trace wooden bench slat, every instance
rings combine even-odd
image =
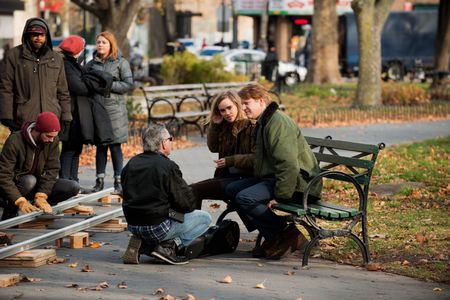
[[[293,214],[294,214],[299,217],[301,217],[305,215],[306,213],[302,206],[292,203],[287,204],[285,203],[279,203],[273,207],[276,209]]]
[[[318,201],[316,204],[321,206],[324,207],[330,208],[335,210],[340,211],[347,213],[351,216],[355,216],[359,214],[359,212],[357,209],[341,206],[340,205],[324,201]]]
[[[328,139],[317,138],[308,136],[304,136],[306,140],[310,146],[324,147],[328,147],[336,149],[351,151],[357,152],[361,152],[375,154],[379,152],[378,146],[374,145],[358,143],[354,143],[345,141]]]
[[[319,153],[315,152],[316,159],[320,162],[324,162],[331,163],[339,165],[352,166],[352,167],[370,169],[373,167],[373,162],[369,160],[366,160],[348,157],[333,155],[334,154],[329,154]]]

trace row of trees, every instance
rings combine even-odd
[[[352,0],[352,8],[355,14],[357,24],[359,45],[359,78],[355,106],[363,107],[381,105],[381,33],[392,4],[395,0]],[[314,0],[313,35],[311,57],[307,80],[312,83],[336,83],[341,81],[338,58],[338,34],[337,30],[338,18],[336,11],[336,0]],[[126,56],[130,53],[127,33],[142,4],[142,0],[123,0],[119,1],[105,0],[70,0],[75,4],[97,16],[103,30],[114,32],[118,39],[119,45]],[[439,97],[445,93],[448,85],[448,77],[438,75],[447,74],[450,57],[450,1],[441,0],[439,6],[439,15],[436,48],[436,74],[431,87],[432,94]],[[162,53],[165,47],[166,42],[174,40],[176,36],[176,23],[175,0],[153,0],[153,6],[149,9],[150,28],[159,28],[153,31],[153,45],[155,53]],[[262,27],[267,26],[267,9],[262,17]],[[264,0],[266,8],[269,0]]]

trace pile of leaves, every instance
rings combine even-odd
[[[143,152],[142,145],[139,138],[130,138],[128,143],[122,145],[122,150],[124,159],[129,159],[134,156],[138,154]],[[89,166],[95,165],[95,156],[96,150],[95,146],[85,146],[82,153],[80,157],[80,166]],[[190,141],[185,137],[182,137],[173,139],[172,146],[173,150],[187,148],[196,146],[196,144]],[[111,160],[110,153],[108,151],[108,160]]]
[[[386,184],[412,182],[417,184],[410,186],[406,185],[397,192],[391,195],[385,195],[371,192],[369,196],[368,222],[371,258],[373,262],[369,267],[373,270],[382,270],[421,279],[450,283],[450,250],[449,246],[450,238],[449,228],[450,180],[450,137],[386,149],[381,152],[372,179],[372,186]],[[341,238],[325,240],[321,242],[321,251],[316,251],[314,255],[344,263],[357,264],[362,262],[361,254],[356,244],[352,240]],[[344,202],[349,202],[356,199],[356,194],[347,185],[327,183],[324,197],[338,199]]]

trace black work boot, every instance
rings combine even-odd
[[[97,177],[95,186],[93,187],[92,192],[98,192],[102,190],[103,190],[104,186],[104,178],[102,177]]]
[[[174,240],[169,240],[161,243],[155,247],[151,254],[152,256],[162,260],[170,264],[177,265],[186,264],[189,262],[186,256],[178,256],[177,253],[177,248],[176,244]]]
[[[141,247],[142,241],[141,239],[133,235],[130,238],[128,246],[122,258],[124,264],[139,264],[140,251],[139,251]]]
[[[120,177],[115,177],[114,182],[114,190],[113,194],[120,195],[122,195],[122,189]]]

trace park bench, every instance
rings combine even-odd
[[[204,119],[209,115],[213,97],[222,91],[233,89],[237,90],[253,82],[222,82],[218,83],[203,83],[159,86],[141,87],[146,100],[148,113],[148,122],[160,122],[168,124],[168,127],[178,134],[182,126],[189,125],[194,125],[200,132],[203,136],[204,130]]]
[[[285,216],[288,220],[304,227],[311,238],[304,248],[302,266],[308,265],[308,259],[312,249],[319,244],[319,240],[335,237],[347,237],[352,239],[358,246],[362,253],[363,260],[366,265],[370,260],[367,217],[367,210],[369,190],[369,186],[372,174],[379,151],[385,147],[384,142],[376,145],[356,143],[338,140],[334,140],[330,137],[323,138],[305,137],[320,165],[321,171],[316,177],[312,178],[305,190],[304,194],[303,203],[281,203],[274,206],[275,213]],[[308,195],[311,187],[324,179],[335,181],[339,184],[350,184],[346,189],[353,190],[356,200],[351,197],[342,201],[335,199],[323,199],[326,192],[325,180],[322,200],[315,203],[307,203]],[[236,209],[230,203],[218,219],[218,224],[229,213]],[[361,232],[356,234],[355,229],[357,225],[361,225]],[[261,242],[262,237],[258,236],[257,244]]]

